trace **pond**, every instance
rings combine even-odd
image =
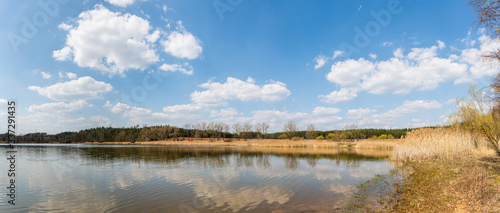
[[[387,174],[394,166],[387,160],[388,152],[371,150],[367,151],[307,148],[259,148],[237,147],[194,147],[85,145],[81,144],[63,145],[45,145],[24,144],[16,146],[15,206],[7,202],[12,199],[5,195],[0,198],[0,212],[206,212],[264,212],[333,211],[341,206],[352,197],[357,185],[379,174]],[[8,194],[9,178],[7,174],[9,169],[7,145],[0,145],[0,179],[2,194]]]

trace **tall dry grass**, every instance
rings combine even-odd
[[[368,139],[364,140],[358,141],[355,147],[357,149],[370,149],[389,150],[393,150],[395,146],[396,147],[400,140],[398,139],[391,139],[377,140],[372,140]]]
[[[449,128],[442,127],[433,129],[429,128],[418,129],[407,133],[406,137],[395,148],[391,158],[395,160],[402,160],[409,161],[433,159],[451,159],[465,157],[474,154],[486,154],[490,153],[487,142],[482,138],[469,132],[455,127]]]

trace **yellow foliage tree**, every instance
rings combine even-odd
[[[385,134],[383,134],[379,136],[378,139],[387,139],[387,135]]]
[[[467,97],[464,97],[457,100],[456,110],[451,118],[453,123],[461,128],[472,132],[476,137],[476,148],[477,146],[477,141],[480,137],[484,137],[489,144],[489,145],[500,157],[500,146],[499,142],[500,138],[500,124],[498,120],[493,118],[496,113],[492,110],[493,103],[491,97],[487,93],[483,92],[475,86],[470,86]]]

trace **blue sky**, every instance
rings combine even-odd
[[[5,109],[7,100],[17,100],[18,132],[25,133],[36,131],[54,133],[77,130],[99,126],[170,125],[182,126],[201,122],[248,123],[271,123],[271,132],[282,130],[283,122],[295,120],[302,130],[312,123],[320,130],[341,129],[347,124],[356,124],[362,128],[399,128],[446,124],[446,119],[454,110],[455,98],[464,96],[470,83],[486,86],[499,70],[480,59],[481,53],[500,46],[472,24],[476,17],[465,1],[364,1],[360,0],[340,1],[267,1],[227,0],[201,1],[108,0],[96,1],[41,0],[37,3],[21,1],[9,1],[0,5],[0,18],[4,21],[0,28],[0,62],[3,66],[0,81],[0,103]],[[0,124],[0,128],[6,129],[6,124]]]

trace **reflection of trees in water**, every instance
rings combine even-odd
[[[269,168],[270,166],[269,158],[268,155],[261,154],[257,156],[257,165],[261,168]]]
[[[243,165],[248,168],[250,167],[254,167],[254,159],[255,159],[258,157],[254,155],[248,155],[240,153],[239,153],[237,154],[236,155],[236,163],[237,167],[242,167]]]
[[[293,171],[294,170],[298,168],[299,162],[297,158],[293,156],[285,156],[283,157],[284,161],[285,164],[288,169]]]
[[[342,164],[343,165],[349,168],[358,168],[361,164],[362,160],[352,159],[346,158],[348,159],[335,159],[336,165],[338,166]]]
[[[307,162],[309,166],[313,168],[315,167],[317,163],[317,159],[315,158],[307,158]]]
[[[23,153],[23,155],[28,156],[31,158],[38,159],[43,159],[47,157],[47,153],[48,151],[47,147],[43,147],[37,148],[39,147],[34,147],[28,146],[27,148],[26,146],[24,150],[28,153]]]
[[[217,156],[203,156],[195,157],[194,160],[198,166],[199,165],[205,167],[212,167],[219,168],[226,167],[231,164],[230,161],[229,155],[219,155]],[[174,160],[177,161],[179,160]]]
[[[306,155],[308,156],[300,155],[298,156],[293,154],[287,155],[282,156],[285,164],[288,169],[293,171],[298,168],[299,164],[299,159],[303,159],[305,158],[309,166],[313,168],[316,166],[318,159],[328,159],[331,161],[335,161],[337,165],[343,165],[349,168],[358,168],[364,160],[365,162],[366,159],[357,155],[352,155],[348,153],[337,153],[339,154],[328,155],[322,156],[324,155]]]
[[[380,161],[385,159],[385,158],[366,156],[355,153],[353,153],[346,151],[348,152],[339,152],[335,154],[312,154],[308,155],[302,154],[277,154],[284,158],[284,162],[287,167],[292,170],[296,169],[299,163],[298,159],[306,159],[308,165],[314,168],[316,165],[318,160],[323,159],[327,159],[337,164],[337,166],[341,165],[345,166],[349,168],[358,168],[363,161]]]
[[[377,161],[384,160],[384,157],[378,157],[368,156],[348,151],[338,151],[333,154],[284,153],[255,151],[228,147],[171,147],[149,146],[73,146],[69,146],[30,146],[24,147],[28,152],[30,156],[32,155],[43,158],[47,154],[48,150],[60,153],[60,156],[67,157],[70,161],[76,155],[92,164],[99,165],[111,164],[120,162],[127,163],[133,162],[140,163],[144,162],[161,164],[168,163],[192,162],[205,167],[211,167],[220,168],[230,166],[232,159],[237,167],[253,167],[266,168],[270,167],[269,156],[275,156],[283,158],[286,167],[291,170],[296,170],[301,159],[306,160],[309,166],[315,167],[319,159],[327,159],[339,165],[356,168],[360,166],[362,161]]]

